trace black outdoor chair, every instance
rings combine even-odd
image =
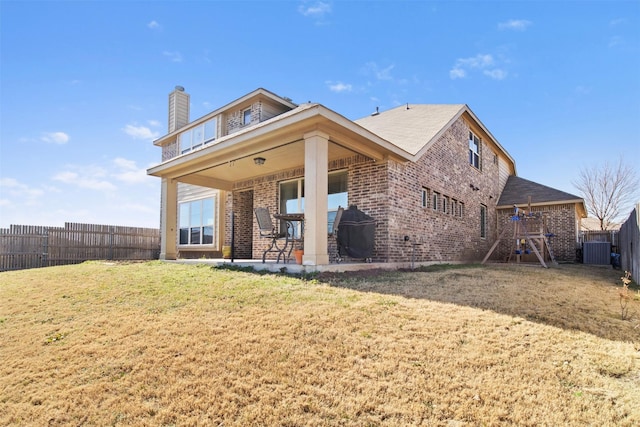
[[[259,207],[254,210],[258,224],[261,238],[262,237],[270,239],[270,245],[263,253],[262,262],[265,263],[267,253],[272,252],[278,252],[277,262],[279,263],[281,256],[286,263],[287,261],[287,256],[286,251],[288,246],[289,240],[287,232],[279,232],[274,225],[270,214],[268,208]]]

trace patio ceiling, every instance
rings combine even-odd
[[[273,119],[239,132],[221,138],[199,150],[179,156],[148,170],[149,175],[171,178],[187,183],[226,190],[232,190],[234,182],[238,182],[304,166],[305,150],[304,134],[314,131],[320,131],[329,135],[328,161],[360,154],[376,160],[392,157],[406,162],[408,156],[395,146],[321,105],[314,104]],[[253,159],[260,156],[266,160],[263,165],[257,165]]]

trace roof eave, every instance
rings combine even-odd
[[[379,147],[391,158],[401,161],[407,161],[412,160],[412,155],[356,124],[335,112],[319,104],[316,104],[298,111],[292,110],[284,116],[276,116],[269,120],[248,128],[242,131],[220,138],[217,143],[193,152],[170,159],[162,163],[147,169],[147,175],[162,176],[166,173],[201,158],[221,151],[230,149],[235,146],[266,135],[271,132],[317,117],[321,117],[355,134],[372,142]]]
[[[580,214],[581,218],[586,218],[587,216],[586,210],[583,199],[569,199],[565,200],[553,201],[537,202],[533,202],[530,204],[532,207],[556,205],[567,204],[576,204],[579,206]],[[509,209],[513,208],[514,204],[504,204],[500,205],[496,205],[496,209]],[[529,206],[529,202],[525,202],[521,203],[515,203],[519,208],[523,208]]]

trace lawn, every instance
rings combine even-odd
[[[640,426],[640,299],[629,300],[629,315],[622,321],[619,297],[621,271],[570,265],[547,269],[519,266],[454,266],[409,272],[370,271],[340,275],[325,274],[310,279],[156,262],[124,264],[89,262],[78,265],[0,273],[0,425],[227,426],[408,426],[545,426]]]

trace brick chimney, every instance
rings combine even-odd
[[[180,86],[176,86],[173,92],[169,93],[169,103],[168,126],[168,133],[171,133],[189,123],[189,112],[190,96],[184,92],[184,87]]]

